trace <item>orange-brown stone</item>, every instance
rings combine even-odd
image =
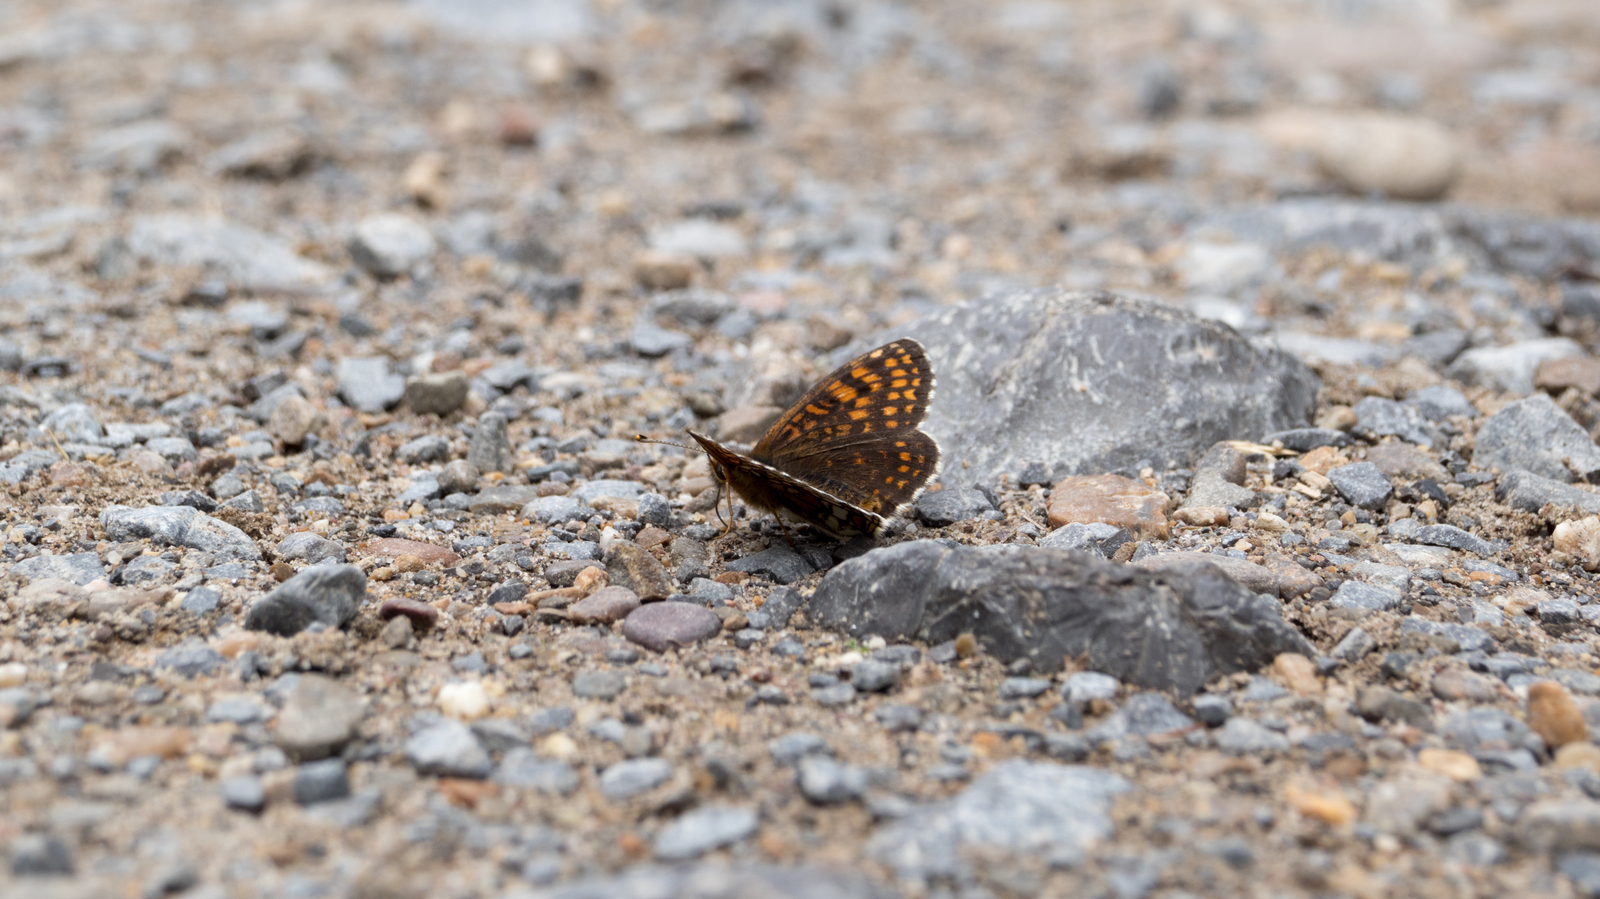
[[[1116,475],[1070,476],[1054,486],[1047,508],[1049,525],[1054,528],[1073,523],[1103,523],[1126,529],[1140,539],[1168,537],[1166,511],[1169,501],[1166,494],[1135,480]]]
[[[1552,681],[1540,681],[1528,687],[1527,719],[1529,727],[1541,736],[1549,748],[1554,750],[1568,744],[1587,740],[1588,736],[1584,717],[1568,690],[1560,684]]]
[[[368,554],[388,558],[397,558],[403,555],[414,555],[429,563],[439,563],[447,566],[459,561],[459,556],[447,548],[431,544],[400,538],[382,538],[368,543],[364,549]]]

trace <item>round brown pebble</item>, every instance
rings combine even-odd
[[[1588,735],[1584,717],[1566,688],[1554,681],[1540,681],[1529,686],[1527,719],[1530,728],[1540,735],[1551,750],[1555,750],[1567,744],[1587,740]]]
[[[722,622],[709,608],[697,604],[678,602],[660,602],[644,605],[630,613],[624,621],[622,632],[626,639],[657,652],[663,652],[670,648],[688,646],[710,638],[721,632]]]

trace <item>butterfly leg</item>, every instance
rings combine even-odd
[[[796,541],[784,522],[781,515],[775,512],[773,517],[779,525],[780,529],[791,547],[797,549]]]
[[[726,493],[728,513],[725,530],[721,536],[726,536],[734,530],[736,525],[736,520],[734,514],[733,490],[727,488]],[[718,510],[720,518],[721,511],[719,500]]]

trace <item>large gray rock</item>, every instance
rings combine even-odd
[[[615,874],[596,875],[547,889],[512,891],[505,899],[741,899],[748,896],[764,899],[891,899],[901,893],[859,871],[837,865],[781,867],[740,862],[735,864],[717,863],[667,866],[639,865]]]
[[[225,279],[232,287],[254,292],[303,292],[315,290],[331,281],[332,273],[327,267],[299,256],[288,241],[235,224],[201,217],[177,214],[157,214],[139,217],[133,222],[127,237],[128,248],[135,255],[160,265],[202,268]]]
[[[1319,381],[1302,363],[1279,351],[1259,348],[1228,327],[1145,298],[1047,288],[961,304],[883,336],[911,336],[922,342],[937,374],[938,390],[924,428],[942,444],[946,485],[967,486],[1018,473],[1031,462],[1042,462],[1054,480],[1072,474],[1132,468],[1146,462],[1158,469],[1188,464],[1216,442],[1304,426],[1315,404]]]
[[[1600,450],[1581,427],[1547,395],[1540,393],[1505,407],[1489,419],[1479,431],[1473,459],[1477,466],[1485,469],[1496,468],[1506,473],[1523,470],[1545,478],[1568,482],[1578,479],[1589,481],[1600,480]]]
[[[1514,471],[1502,477],[1496,489],[1497,500],[1516,509],[1535,513],[1548,503],[1573,507],[1586,514],[1600,514],[1600,494],[1593,493],[1565,483],[1524,471]]]
[[[971,876],[970,852],[1000,852],[1042,860],[1051,865],[1077,866],[1097,844],[1115,832],[1109,811],[1114,797],[1130,789],[1128,782],[1116,774],[1094,768],[1013,759],[994,766],[956,796],[882,829],[868,841],[867,852],[894,871],[903,882]]]
[[[1059,670],[1065,657],[1083,657],[1089,667],[1138,686],[1191,694],[1216,674],[1258,669],[1282,652],[1317,653],[1307,640],[1283,620],[1276,602],[1251,592],[1216,570],[1205,568],[1178,575],[1113,564],[1086,554],[1019,546],[957,547],[934,541],[913,541],[875,550],[840,564],[824,577],[807,607],[811,621],[860,637],[880,635],[891,640],[913,638],[936,644],[970,631],[989,653],[1006,663],[1027,657],[1037,672]]]
[[[149,539],[162,544],[187,547],[212,553],[219,559],[260,560],[261,554],[251,538],[236,527],[188,506],[161,506],[136,509],[120,505],[110,505],[103,510],[98,519],[112,541]]]
[[[280,636],[291,636],[302,631],[314,622],[320,622],[331,628],[340,627],[354,616],[366,590],[366,575],[357,566],[346,564],[323,564],[304,569],[256,602],[247,613],[245,627],[250,630],[260,630]]]

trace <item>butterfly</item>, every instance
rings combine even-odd
[[[707,452],[716,486],[728,494],[731,521],[732,493],[742,497],[750,506],[774,514],[782,528],[782,512],[840,539],[874,535],[891,519],[902,515],[937,473],[941,456],[936,440],[920,429],[934,393],[935,377],[921,343],[903,337],[856,357],[821,380],[773,424],[747,456],[693,430],[687,432]]]

